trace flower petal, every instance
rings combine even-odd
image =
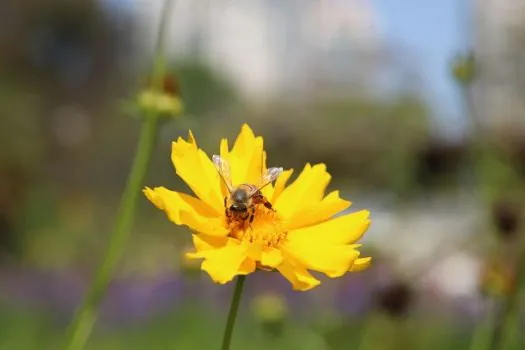
[[[205,258],[200,268],[207,272],[214,282],[222,284],[229,282],[237,275],[245,275],[255,271],[255,263],[252,259],[247,259],[246,252],[246,246],[239,244],[231,244],[218,249],[206,250],[195,253],[186,254],[188,258]]]
[[[304,267],[285,259],[282,264],[277,267],[277,270],[291,283],[294,290],[302,291],[306,291],[311,289],[319,285],[321,282],[311,275]]]
[[[370,213],[366,210],[356,212],[337,217],[319,224],[290,231],[287,237],[289,241],[294,241],[330,244],[346,244],[358,241],[366,231],[370,225],[369,214]]]
[[[364,258],[359,258],[355,260],[353,265],[350,267],[349,271],[352,272],[358,272],[362,271],[366,269],[370,266],[372,259],[371,257],[366,257]]]
[[[282,263],[283,259],[283,256],[280,250],[270,247],[265,247],[262,251],[260,261],[262,265],[269,267],[274,268],[278,266]]]
[[[242,275],[247,275],[254,272],[256,269],[256,263],[253,259],[247,258],[241,263],[241,264],[238,270],[239,273],[237,274]]]
[[[227,236],[230,232],[224,226],[223,218],[215,217],[212,218],[194,215],[190,212],[186,211],[182,211],[179,213],[181,222],[197,232],[214,236]]]
[[[291,217],[297,212],[307,205],[318,203],[323,198],[325,189],[332,177],[326,172],[326,166],[323,164],[319,164],[312,166],[307,164],[296,180],[289,186],[285,188],[281,194],[278,197],[274,205],[275,209],[282,215],[287,218]]]
[[[263,162],[263,137],[256,137],[250,127],[246,124],[244,124],[239,135],[236,140],[232,149],[228,154],[231,167],[233,184],[236,185],[244,183],[258,184],[262,176],[264,167]],[[220,156],[224,156],[226,152],[222,149],[220,150],[224,152]]]
[[[220,215],[223,210],[223,199],[220,190],[220,178],[214,165],[205,153],[197,147],[195,140],[190,130],[188,142],[181,138],[172,143],[172,153],[171,158],[176,170],[177,175],[185,182],[199,198],[210,205]]]
[[[313,242],[313,244],[295,243],[289,242],[282,248],[291,256],[302,264],[307,268],[321,272],[332,278],[342,276],[350,269],[354,262],[359,256],[359,252],[349,245],[320,245]]]
[[[325,197],[322,201],[304,206],[293,214],[288,220],[288,224],[287,226],[289,230],[310,226],[328,220],[338,213],[348,208],[352,204],[348,201],[341,199],[338,191],[334,191]]]
[[[273,192],[271,199],[270,198],[271,203],[276,203],[277,200],[285,188],[287,182],[293,173],[293,169],[289,169],[289,170],[284,171],[276,180]]]
[[[204,234],[193,234],[193,243],[197,252],[214,249],[218,249],[227,245],[232,238],[221,236],[212,236]]]
[[[146,196],[158,209],[163,210],[171,221],[178,225],[186,224],[180,220],[180,212],[185,211],[191,213],[191,215],[205,216],[207,217],[216,216],[215,210],[201,200],[186,194],[173,191],[171,191],[163,187],[157,187],[153,189],[146,187],[143,191]]]

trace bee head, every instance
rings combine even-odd
[[[247,211],[247,207],[246,205],[242,203],[235,202],[230,206],[230,210],[237,212],[245,212]]]

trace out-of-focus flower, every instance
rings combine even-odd
[[[161,89],[156,89],[151,81],[149,83],[147,88],[139,92],[137,99],[137,104],[142,110],[149,111],[153,111],[162,115],[171,116],[177,116],[181,114],[183,110],[183,103],[180,94],[180,90],[176,79],[172,76],[167,75],[163,80]]]
[[[252,307],[253,313],[257,321],[259,321],[264,330],[273,335],[279,335],[282,331],[285,319],[288,313],[288,306],[285,298],[279,294],[273,293],[265,293],[255,297],[252,302]]]
[[[455,59],[452,65],[452,72],[453,76],[456,80],[458,82],[462,84],[467,85],[471,83],[475,76],[476,70],[475,61],[475,57],[472,53],[467,55],[458,55]]]
[[[510,240],[516,237],[518,230],[520,221],[519,208],[516,204],[511,203],[507,201],[498,201],[493,204],[492,209],[492,215],[493,221],[499,237],[504,240]]]
[[[466,153],[465,145],[459,144],[447,144],[447,143],[432,141],[422,149],[417,159],[417,181],[424,185],[436,185],[443,182],[446,183],[449,178],[457,175],[460,169],[461,163]]]
[[[480,290],[482,294],[494,297],[503,297],[509,294],[515,288],[515,278],[514,269],[509,265],[496,260],[488,262],[482,271],[480,281]]]
[[[228,187],[214,164],[198,146],[191,132],[188,141],[180,138],[172,145],[172,159],[177,173],[189,186],[198,198],[161,187],[143,190],[148,199],[167,214],[168,218],[177,225],[186,225],[194,232],[193,241],[196,251],[187,257],[204,260],[201,267],[215,282],[225,284],[238,275],[246,275],[258,270],[277,270],[292,283],[294,289],[304,291],[315,287],[321,283],[308,270],[320,271],[332,278],[339,277],[348,272],[361,271],[370,265],[371,257],[359,258],[358,241],[370,225],[369,212],[365,210],[336,217],[334,216],[349,207],[350,203],[340,198],[337,190],[325,196],[325,189],[331,178],[324,164],[311,165],[307,164],[296,180],[289,187],[285,184],[292,174],[292,170],[283,171],[274,184],[270,183],[259,190],[268,203],[264,205],[259,202],[250,204],[251,199],[246,198],[243,214],[252,213],[243,220],[231,216],[232,212],[226,203],[233,190]],[[228,171],[233,185],[253,184],[256,188],[267,169],[262,137],[256,137],[248,126],[244,125],[231,151],[225,138],[221,141],[220,159],[230,165]]]
[[[409,311],[413,301],[414,295],[412,288],[407,283],[399,281],[390,284],[382,288],[376,295],[376,304],[379,309],[394,317],[400,317],[406,315]]]

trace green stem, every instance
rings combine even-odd
[[[505,316],[505,318],[501,321],[504,322],[504,327],[501,341],[502,343],[501,349],[506,349],[513,350],[519,348],[520,336],[520,304],[523,293],[524,285],[523,276],[525,276],[525,239],[521,238],[520,247],[518,254],[518,259],[516,263],[515,275],[516,277],[516,284],[511,293],[507,296],[506,305],[507,306]],[[523,234],[524,230],[520,230],[519,234]]]
[[[110,237],[110,241],[103,261],[76,317],[72,324],[70,340],[67,349],[74,350],[83,349],[95,322],[98,306],[110,282],[115,268],[123,253],[131,228],[135,206],[155,142],[157,118],[147,118],[144,121],[134,162],[128,181],[127,185],[123,194],[114,230]]]
[[[491,340],[493,335],[493,329],[496,322],[496,318],[498,310],[497,309],[498,306],[496,300],[489,300],[491,301],[488,306],[487,311],[483,318],[481,318],[476,326],[471,343],[470,350],[487,350],[491,344]]]
[[[246,276],[240,274],[237,279],[234,292],[232,298],[229,313],[225,330],[223,336],[222,345],[221,350],[229,350],[233,331],[237,314],[238,312],[240,302],[244,284]]]
[[[83,349],[91,333],[97,317],[98,307],[107,289],[117,265],[124,251],[126,243],[130,234],[136,204],[155,144],[159,114],[152,109],[144,117],[139,140],[132,168],[123,194],[120,203],[114,229],[110,236],[110,240],[104,258],[84,299],[70,327],[69,337],[66,350],[79,350]],[[158,90],[162,83],[162,78],[165,74],[166,66],[163,48],[165,30],[171,10],[172,0],[166,0],[162,11],[153,66],[153,78],[154,88]]]

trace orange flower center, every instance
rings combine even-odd
[[[282,217],[276,212],[267,208],[262,205],[258,204],[255,209],[254,218],[250,224],[248,220],[241,222],[232,222],[230,225],[230,236],[235,238],[243,242],[247,242],[272,247],[277,245],[285,240],[287,235]]]

